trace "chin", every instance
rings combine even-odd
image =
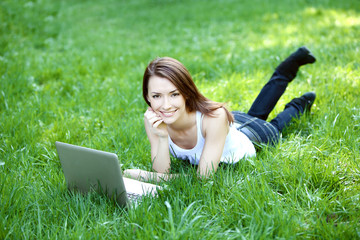
[[[175,122],[175,119],[171,118],[167,118],[163,119],[163,122],[167,125],[171,124]]]

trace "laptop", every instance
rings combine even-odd
[[[123,177],[120,165],[116,154],[97,150],[78,146],[57,141],[55,143],[60,161],[67,185],[69,190],[76,190],[82,193],[86,193],[94,190],[106,194],[110,199],[114,199],[120,206],[126,206],[133,202],[137,202],[142,196],[147,195],[156,196],[157,191],[160,187],[156,185],[135,180]]]

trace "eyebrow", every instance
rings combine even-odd
[[[177,89],[174,90],[169,92],[169,93],[173,93],[179,90]],[[160,94],[162,93],[155,92],[151,92],[151,94]]]

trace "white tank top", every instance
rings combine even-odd
[[[237,163],[240,159],[255,156],[256,154],[255,148],[253,144],[246,135],[236,129],[234,125],[230,125],[229,132],[226,138],[225,144],[220,162],[229,163]],[[196,114],[197,136],[197,143],[195,147],[191,149],[184,149],[174,144],[169,135],[169,148],[172,155],[177,158],[185,160],[189,160],[191,164],[198,165],[200,160],[201,155],[205,144],[205,139],[202,134],[202,126],[203,114],[197,111]]]

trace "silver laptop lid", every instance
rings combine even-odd
[[[128,200],[122,176],[122,174],[118,159],[116,154],[92,149],[73,145],[56,141],[58,142],[55,143],[65,178],[68,188],[71,190],[75,189],[81,192],[86,193],[92,190],[101,191],[107,195],[110,199],[115,199],[120,206],[125,206]]]

